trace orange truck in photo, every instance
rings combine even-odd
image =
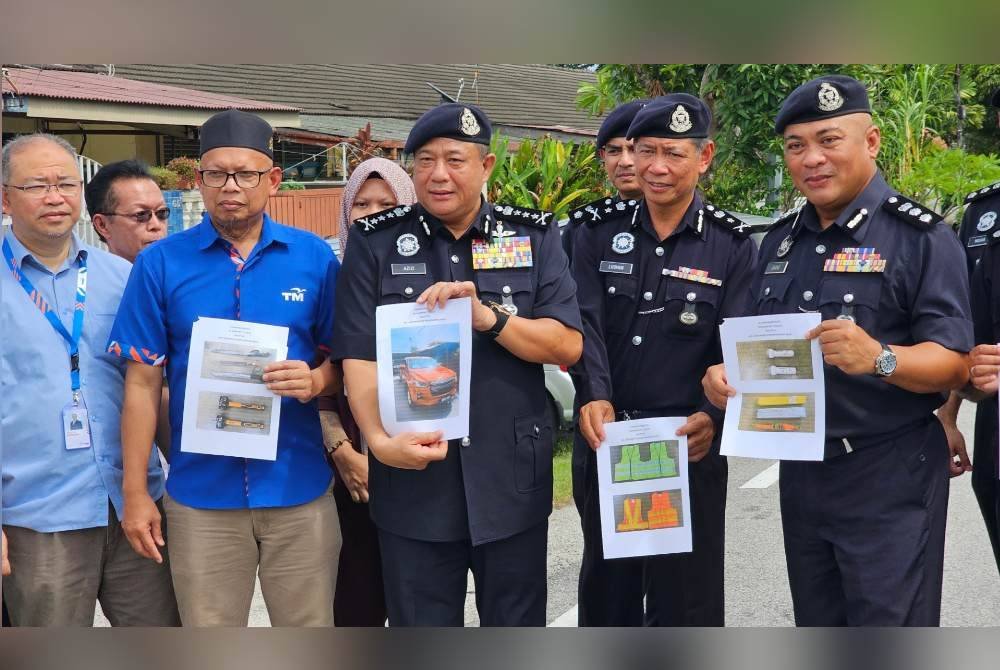
[[[457,374],[433,358],[424,356],[404,358],[399,370],[401,379],[406,384],[407,401],[410,406],[431,406],[443,403],[450,403],[458,395]]]

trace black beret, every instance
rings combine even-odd
[[[404,153],[412,154],[428,142],[438,137],[442,137],[489,146],[492,133],[491,121],[482,110],[475,105],[458,103],[445,103],[431,109],[422,115],[416,122],[409,133],[404,149]]]
[[[625,136],[632,121],[638,111],[650,101],[647,99],[627,102],[618,106],[607,115],[601,125],[596,138],[596,146],[598,150],[602,149],[610,139]]]
[[[827,75],[815,79],[799,86],[784,100],[775,121],[775,132],[780,135],[788,125],[808,122],[856,113],[872,113],[865,85],[854,78],[842,75]]]
[[[273,159],[273,150],[272,143],[273,129],[268,123],[257,115],[234,109],[230,109],[211,116],[200,128],[200,156],[215,148],[226,147],[246,148],[258,151]]]
[[[708,138],[712,120],[711,113],[706,104],[699,98],[686,93],[673,93],[655,98],[636,114],[626,134],[629,139],[635,139],[641,137],[684,138]]]

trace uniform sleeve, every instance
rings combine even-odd
[[[168,345],[164,291],[165,276],[161,256],[148,253],[140,253],[131,269],[109,338],[107,352],[132,360],[155,366],[166,365]]]
[[[610,369],[604,336],[604,294],[603,283],[597,270],[600,262],[599,255],[590,239],[596,234],[592,229],[581,226],[573,232],[574,258],[573,273],[576,280],[584,339],[582,357],[573,369],[580,379],[578,390],[581,405],[597,400],[612,400],[612,387]]]
[[[340,268],[340,264],[333,252],[324,243],[325,251],[330,252],[320,292],[320,297],[314,333],[314,338],[317,343],[318,350],[325,354],[329,354],[332,346],[335,317],[336,286]]]
[[[543,236],[535,263],[539,263],[538,284],[535,294],[535,302],[532,309],[534,318],[552,318],[571,328],[582,332],[582,327],[579,307],[576,296],[577,288],[569,269],[569,262],[563,250],[558,229],[554,226],[547,229]]]
[[[337,279],[333,343],[331,360],[354,359],[376,361],[375,312],[377,305],[378,267],[367,237],[362,234],[357,226],[352,226],[344,256],[344,262]]]
[[[915,343],[930,341],[955,351],[967,352],[973,347],[973,333],[969,295],[969,285],[964,253],[956,236],[949,227],[939,224],[923,235],[923,258],[921,278],[911,305],[911,333]]]
[[[997,338],[993,326],[994,319],[991,301],[992,287],[992,268],[994,253],[991,246],[986,249],[981,261],[977,265],[973,273],[971,281],[971,307],[974,329],[975,344],[996,344]]]

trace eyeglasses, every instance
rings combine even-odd
[[[153,211],[147,209],[132,213],[127,214],[123,213],[109,212],[102,213],[109,216],[119,216],[129,218],[140,224],[148,223],[154,215],[159,220],[164,222],[169,219],[171,211],[167,206]]]
[[[198,170],[202,182],[205,186],[215,188],[223,188],[230,178],[233,178],[237,186],[243,188],[254,188],[258,186],[262,176],[269,173],[271,169],[261,171],[245,171],[229,172],[214,170]]]
[[[32,197],[44,197],[51,190],[55,190],[61,195],[65,197],[79,196],[81,189],[82,181],[63,181],[55,184],[32,184],[20,186],[14,185],[6,185],[5,188],[12,188],[17,189]]]

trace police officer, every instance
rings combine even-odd
[[[477,607],[482,625],[545,625],[547,522],[552,506],[552,455],[554,428],[547,417],[542,363],[571,365],[579,358],[582,347],[580,316],[568,263],[549,213],[487,203],[480,195],[496,160],[488,151],[492,127],[486,115],[474,105],[444,104],[425,113],[412,128],[404,150],[414,156],[413,180],[419,203],[358,219],[352,228],[338,293],[334,359],[344,359],[346,386],[352,409],[373,454],[369,477],[371,514],[379,532],[389,625],[463,625],[467,571],[475,575]],[[470,434],[461,440],[441,441],[442,432],[386,434],[379,416],[377,400],[375,310],[380,305],[418,301],[434,309],[457,297],[472,297],[473,345],[471,367]]]
[[[580,625],[724,625],[723,570],[727,464],[713,439],[721,416],[708,402],[699,383],[706,369],[722,360],[717,326],[726,316],[741,315],[754,264],[755,248],[741,221],[703,199],[696,191],[699,177],[709,169],[716,147],[708,135],[712,117],[706,105],[694,96],[681,93],[659,97],[636,113],[626,136],[635,143],[635,171],[645,199],[634,205],[605,207],[575,233],[574,270],[584,324],[584,355],[576,369],[580,377],[580,430],[589,447],[578,499],[584,532],[584,551],[580,582]],[[603,559],[595,451],[604,437],[604,422],[662,416],[688,417],[678,434],[687,434],[694,552],[637,559]],[[648,608],[643,621],[643,593]]]
[[[953,232],[933,212],[892,190],[877,170],[880,130],[873,125],[865,85],[847,76],[828,75],[799,86],[783,102],[774,127],[783,140],[785,164],[797,189],[808,199],[806,205],[778,221],[762,242],[757,273],[751,286],[752,314],[819,312],[824,320],[806,336],[818,340],[825,360],[826,446],[823,462],[781,462],[780,493],[786,558],[797,625],[935,625],[939,624],[948,482],[948,449],[943,429],[934,414],[949,390],[963,386],[968,378],[965,356],[972,342],[966,275],[955,276],[955,268],[964,268],[962,250]],[[711,368],[704,381],[707,395],[721,408],[733,394],[722,365]]]

